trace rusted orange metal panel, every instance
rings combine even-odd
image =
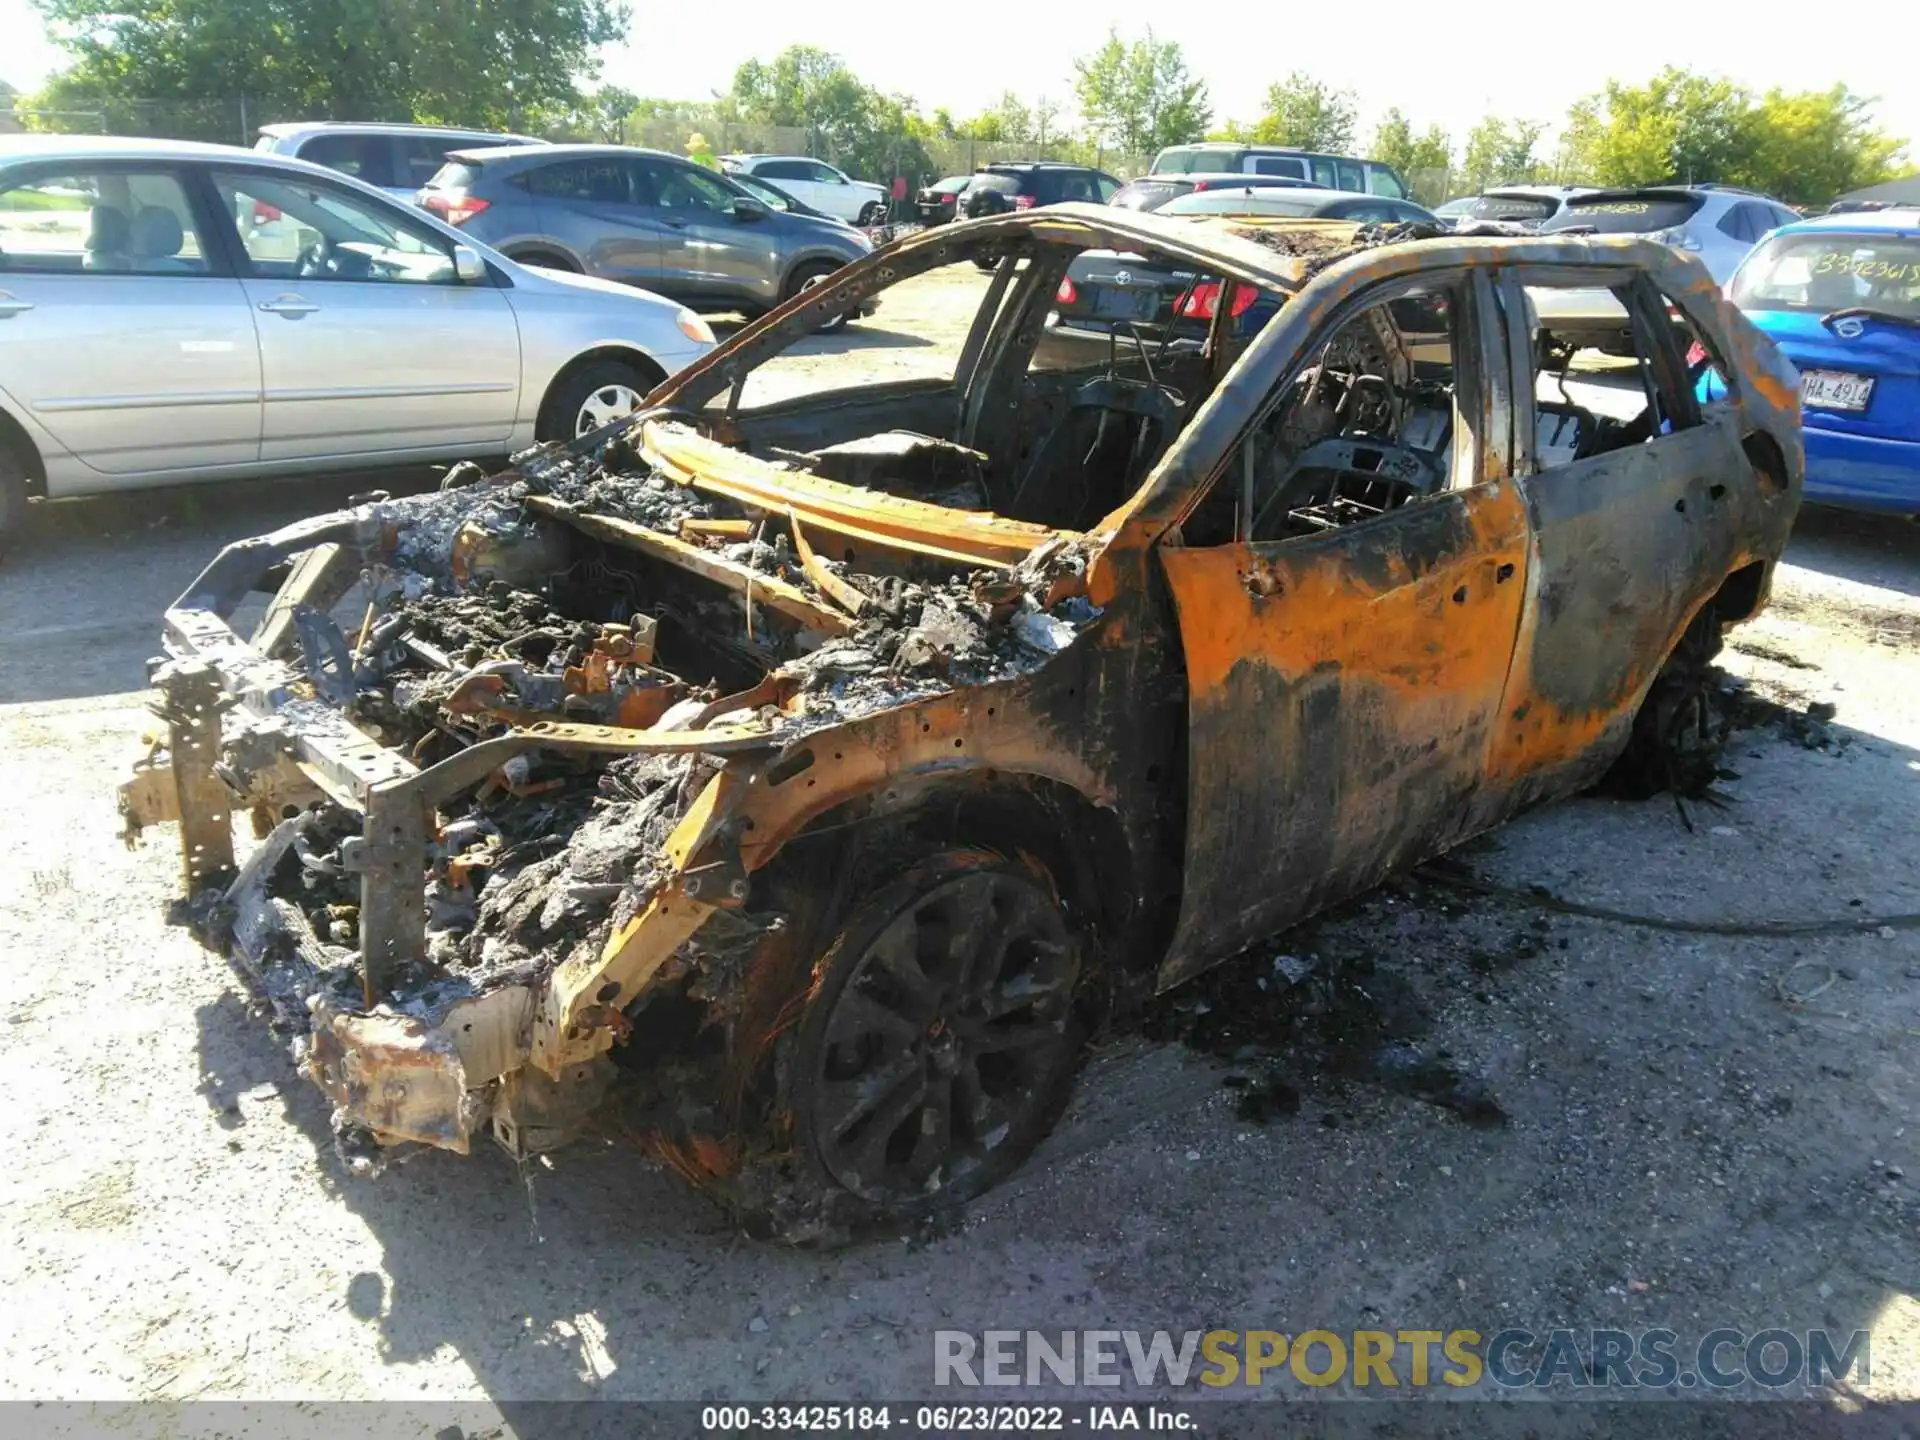
[[[1449,842],[1472,814],[1498,718],[1521,609],[1527,518],[1516,488],[1504,483],[1442,496],[1376,521],[1305,540],[1159,551],[1179,616],[1190,687],[1188,839],[1180,926],[1159,978],[1169,985],[1270,929],[1278,916],[1302,913]]]

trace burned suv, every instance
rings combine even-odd
[[[927,1215],[1005,1177],[1054,1123],[1093,1025],[1277,929],[1605,771],[1654,778],[1683,751],[1721,629],[1760,608],[1800,498],[1802,461],[1792,372],[1692,261],[1652,242],[1402,236],[1321,221],[1178,219],[1081,205],[945,227],[888,247],[773,312],[655,391],[632,419],[419,498],[372,502],[229,547],[169,610],[156,685],[165,734],[122,790],[131,826],[177,820],[191,913],[270,1007],[357,1162],[410,1143],[463,1151],[488,1133],[517,1156],[555,1146],[598,1109],[770,1234],[815,1237]],[[929,294],[973,317],[921,372],[809,390],[780,382],[783,351],[885,290],[888,315],[925,314]],[[1137,256],[1208,289],[1207,326],[1135,324],[1057,357],[1046,320],[1074,257],[1091,248]],[[1534,291],[1605,286],[1634,318],[1637,355],[1606,374],[1543,375]],[[1253,291],[1279,298],[1276,318],[1250,337],[1230,323]],[[1697,403],[1687,353],[1710,352],[1726,398]],[[272,596],[247,636],[230,619],[255,591]],[[252,814],[254,843],[235,850],[234,812]]]

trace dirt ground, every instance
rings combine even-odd
[[[672,1176],[616,1144],[577,1146],[522,1174],[502,1153],[426,1154],[370,1183],[342,1173],[318,1093],[295,1077],[226,968],[165,919],[177,865],[166,834],[134,853],[121,846],[112,790],[144,727],[142,659],[155,649],[158,611],[220,544],[338,502],[364,481],[221,488],[60,506],[0,573],[0,1076],[7,1167],[0,1176],[0,1398],[448,1400],[506,1419],[521,1402],[570,1398],[926,1398],[936,1328],[1300,1329],[1549,1327],[1873,1329],[1871,1400],[1920,1399],[1920,931],[1769,940],[1657,931],[1419,883],[1383,889],[1341,915],[1258,948],[1235,965],[1313,971],[1270,1015],[1286,1044],[1224,1060],[1181,1044],[1219,990],[1172,996],[1145,1036],[1115,1036],[1087,1070],[1074,1109],[1040,1157],[950,1233],[822,1255],[746,1242]],[[1920,526],[1809,512],[1764,617],[1736,632],[1724,661],[1755,697],[1716,804],[1580,799],[1527,815],[1459,857],[1483,880],[1628,912],[1701,921],[1809,920],[1920,913]],[[1444,1058],[1505,1116],[1478,1125],[1353,1066],[1355,992],[1374,1031]],[[843,342],[902,365],[884,314]],[[1693,1405],[1662,1411],[1667,1424],[1703,1434]],[[1248,1086],[1271,1102],[1256,1124]]]

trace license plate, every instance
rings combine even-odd
[[[1874,378],[1843,372],[1823,370],[1807,370],[1801,376],[1802,402],[1804,406],[1850,411],[1861,411],[1866,408],[1874,383]]]
[[[1157,315],[1160,303],[1159,289],[1152,287],[1116,287],[1100,286],[1094,290],[1094,314],[1096,318],[1109,320],[1143,322],[1153,320]]]

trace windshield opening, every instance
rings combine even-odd
[[[1857,232],[1806,232],[1776,236],[1761,243],[1742,266],[1732,281],[1731,298],[1742,309],[1801,311],[1820,315],[1857,306],[1920,321],[1920,238]]]
[[[1089,530],[1133,495],[1278,302],[1277,295],[1225,283],[1163,254],[1127,254],[1025,237],[1012,254],[969,246],[935,264],[935,251],[897,261],[898,277],[878,290],[875,311],[835,334],[782,334],[768,351],[745,350],[735,372],[723,350],[713,371],[690,380],[678,403],[689,421],[712,439],[797,472],[943,507],[1069,530]]]

